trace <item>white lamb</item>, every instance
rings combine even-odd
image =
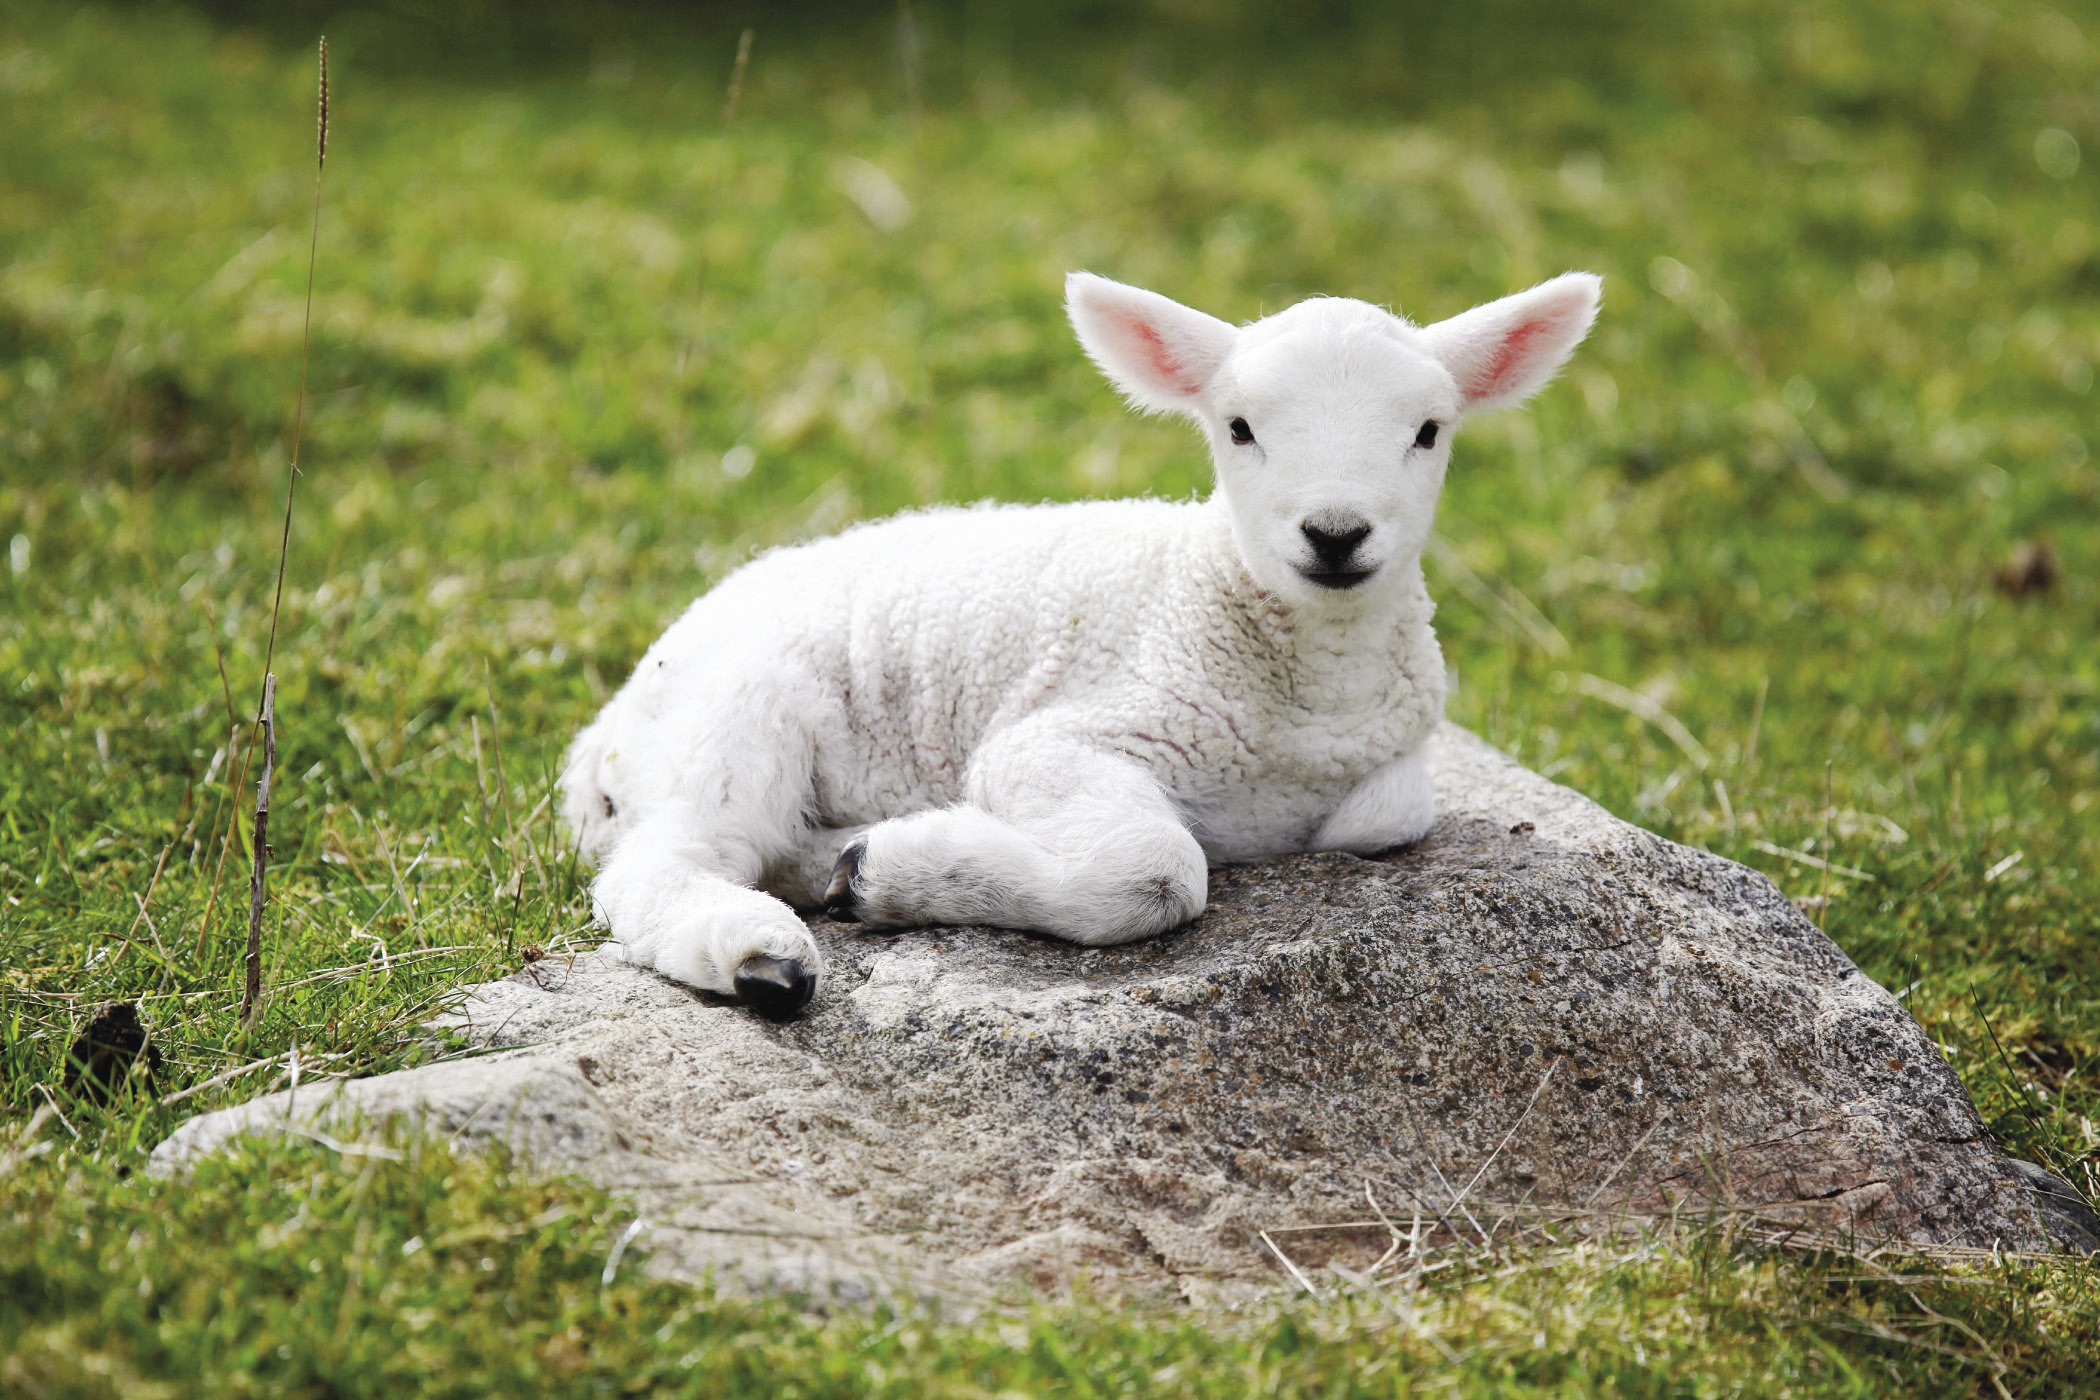
[[[693,987],[735,995],[766,1015],[792,1015],[814,995],[823,972],[819,949],[791,905],[880,928],[972,923],[1038,931],[1090,946],[1147,938],[1191,919],[1206,906],[1208,865],[1313,849],[1371,853],[1418,841],[1435,819],[1423,744],[1440,718],[1446,680],[1420,566],[1457,422],[1469,412],[1513,404],[1546,384],[1587,332],[1599,305],[1600,279],[1574,272],[1422,329],[1360,300],[1318,298],[1239,328],[1153,293],[1077,272],[1066,283],[1068,314],[1088,355],[1137,408],[1192,418],[1210,442],[1217,488],[1204,502],[1143,500],[922,510],[760,557],[700,598],[644,655],[634,675],[575,742],[565,768],[564,813],[597,874],[594,904],[625,958]]]

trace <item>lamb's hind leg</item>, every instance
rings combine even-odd
[[[801,911],[819,911],[825,908],[827,888],[833,876],[839,852],[871,828],[867,824],[844,827],[808,826],[789,852],[770,861],[757,887]]]
[[[809,767],[804,746],[781,744],[777,732],[770,743],[715,745],[686,761],[673,788],[619,836],[592,887],[593,901],[624,958],[694,987],[736,996],[768,1015],[790,1015],[813,997],[822,973],[821,954],[801,919],[781,900],[751,887],[803,834]]]
[[[1033,930],[1087,945],[1114,944],[1156,935],[1201,913],[1207,897],[1207,865],[1201,849],[1158,784],[1133,762],[1085,750],[980,754],[971,774],[969,803],[876,824],[845,847],[835,868],[826,906],[833,915],[882,927],[978,923]]]

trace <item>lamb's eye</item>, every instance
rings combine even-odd
[[[1239,445],[1253,444],[1254,439],[1251,429],[1244,418],[1236,417],[1230,420],[1228,425],[1232,442]]]
[[[1438,435],[1440,425],[1435,420],[1425,421],[1418,432],[1415,442],[1416,446],[1423,448],[1429,448],[1434,446]]]

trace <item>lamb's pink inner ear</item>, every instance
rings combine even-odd
[[[1131,348],[1158,380],[1161,387],[1186,396],[1193,396],[1201,392],[1203,385],[1192,376],[1155,327],[1143,317],[1132,315],[1118,315],[1114,319],[1120,332]]]
[[[1565,328],[1568,316],[1540,317],[1520,323],[1509,331],[1463,387],[1467,399],[1490,399],[1515,388],[1525,377],[1531,346],[1541,337],[1549,337]]]

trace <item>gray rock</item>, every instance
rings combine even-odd
[[[2100,1254],[2100,1214],[2067,1181],[2038,1164],[2011,1158],[2009,1164],[2034,1192],[2037,1209],[2046,1232],[2059,1250],[2069,1254],[2090,1256]]]
[[[635,1193],[658,1265],[747,1285],[864,1294],[898,1286],[968,1296],[1012,1280],[1051,1285],[1085,1270],[1098,1289],[1179,1286],[1190,1295],[1283,1277],[1258,1231],[1278,1231],[1299,1268],[1362,1267],[1386,1244],[1366,1202],[1472,1233],[1511,1215],[1601,1218],[1727,1210],[1792,1230],[1936,1246],[2048,1250],[2033,1188],[1995,1148],[1959,1080],[1908,1014],[1755,871],[1640,831],[1448,725],[1436,739],[1440,824],[1425,843],[1379,860],[1319,854],[1215,871],[1210,910],[1192,925],[1149,943],[1091,951],[993,929],[875,935],[816,919],[831,975],[805,1019],[780,1027],[594,953],[477,988],[450,1021],[493,1054],[267,1099],[189,1121],[155,1154],[164,1167],[291,1118],[332,1132],[405,1111],[467,1141],[502,1138],[548,1165]]]

